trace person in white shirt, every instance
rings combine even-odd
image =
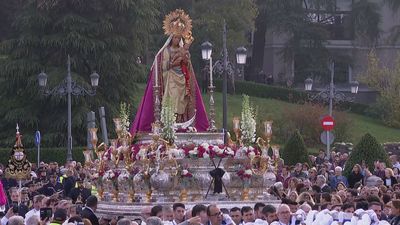
[[[243,206],[241,210],[242,216],[243,221],[242,224],[251,223],[253,223],[255,219],[254,212],[252,208],[248,206]]]
[[[278,208],[277,212],[278,220],[270,224],[273,225],[290,225],[291,221],[291,214],[289,206],[285,204],[281,204]]]
[[[185,205],[182,203],[175,203],[174,202],[173,207],[174,220],[172,221],[173,225],[177,225],[183,222],[184,222],[185,218]]]
[[[42,200],[47,196],[43,195],[35,195],[33,199],[33,209],[32,209],[26,213],[25,218],[25,220],[28,220],[31,216],[35,215],[39,217],[40,219],[40,208],[42,208]]]

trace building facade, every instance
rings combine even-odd
[[[374,47],[377,56],[385,66],[393,66],[400,52],[400,43],[394,44],[390,39],[393,28],[400,25],[400,14],[393,11],[388,5],[384,4],[384,0],[371,0],[381,6],[378,10],[381,17],[381,23],[379,24],[380,34],[373,47],[367,43],[362,38],[355,38],[353,33],[350,18],[351,11],[353,5],[351,0],[336,0],[337,4],[337,11],[332,22],[332,31],[329,39],[325,44],[328,50],[337,54],[335,55],[343,55],[347,57],[340,65],[342,77],[338,83],[344,84],[357,79],[357,77],[365,71],[367,63],[368,54]],[[318,78],[318,74],[304,74],[305,72],[298,69],[296,65],[296,56],[289,59],[284,58],[282,52],[288,39],[287,35],[279,34],[267,30],[265,38],[265,44],[263,64],[263,74],[268,77],[272,75],[275,83],[288,83],[289,86],[295,82],[299,83],[307,76],[314,78]],[[339,69],[335,67],[335,75]]]

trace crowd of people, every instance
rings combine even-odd
[[[299,163],[292,167],[282,165],[276,175],[276,181],[269,189],[269,193],[280,200],[280,204],[257,203],[253,205],[229,208],[218,207],[218,203],[207,205],[198,204],[188,209],[183,203],[176,203],[170,206],[166,205],[156,205],[152,207],[143,207],[141,213],[136,219],[120,217],[113,218],[104,216],[100,217],[96,216],[98,201],[90,183],[90,173],[85,170],[80,163],[72,162],[60,167],[57,162],[42,163],[38,166],[33,165],[30,180],[21,185],[16,180],[2,177],[1,182],[5,195],[3,199],[0,195],[0,209],[1,225],[40,225],[50,224],[119,225],[255,225],[278,225],[301,224],[313,225],[338,224],[359,224],[356,220],[376,224],[383,224],[400,225],[400,190],[399,175],[400,163],[396,155],[390,155],[391,165],[376,161],[374,170],[370,172],[364,163],[354,165],[350,174],[343,175],[344,167],[349,155],[332,152],[328,160],[323,151],[316,157],[310,156],[311,165],[304,163]],[[0,175],[5,168],[0,164]]]

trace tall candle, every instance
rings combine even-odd
[[[158,65],[157,67],[158,63],[157,61],[158,61],[157,57],[156,55],[156,59],[154,64],[153,65],[155,68],[154,67],[155,71],[155,86],[158,87]]]
[[[239,130],[240,128],[240,124],[239,126],[240,122],[240,119],[238,117],[234,117],[233,120],[233,129],[235,132]]]
[[[213,87],[213,73],[212,75],[213,69],[212,58],[210,55],[210,67],[209,65],[210,70],[209,75],[210,73],[210,87]]]

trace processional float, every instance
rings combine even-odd
[[[268,194],[268,187],[275,182],[275,173],[279,167],[280,158],[278,145],[272,145],[272,121],[264,121],[263,136],[256,138],[256,120],[254,110],[250,105],[248,96],[244,96],[243,103],[242,117],[233,117],[233,127],[234,137],[227,133],[228,139],[224,141],[225,134],[218,131],[215,126],[215,104],[212,91],[214,87],[210,82],[210,128],[204,132],[197,132],[193,125],[194,117],[183,123],[176,123],[172,105],[165,98],[161,107],[160,84],[155,82],[153,88],[154,121],[150,133],[139,133],[132,136],[129,130],[130,121],[126,105],[122,105],[119,117],[113,119],[116,137],[110,141],[110,147],[103,143],[98,145],[97,128],[89,128],[93,148],[84,150],[86,168],[92,170],[92,182],[96,187],[98,196],[101,201],[98,211],[117,210],[121,209],[115,206],[121,203],[131,206],[155,203],[169,203],[179,201],[189,204],[213,200],[223,201],[232,204],[249,201],[269,201],[275,198]],[[166,17],[180,27],[191,27],[191,19],[181,10],[176,10]],[[184,35],[185,39],[194,40],[190,35]]]

